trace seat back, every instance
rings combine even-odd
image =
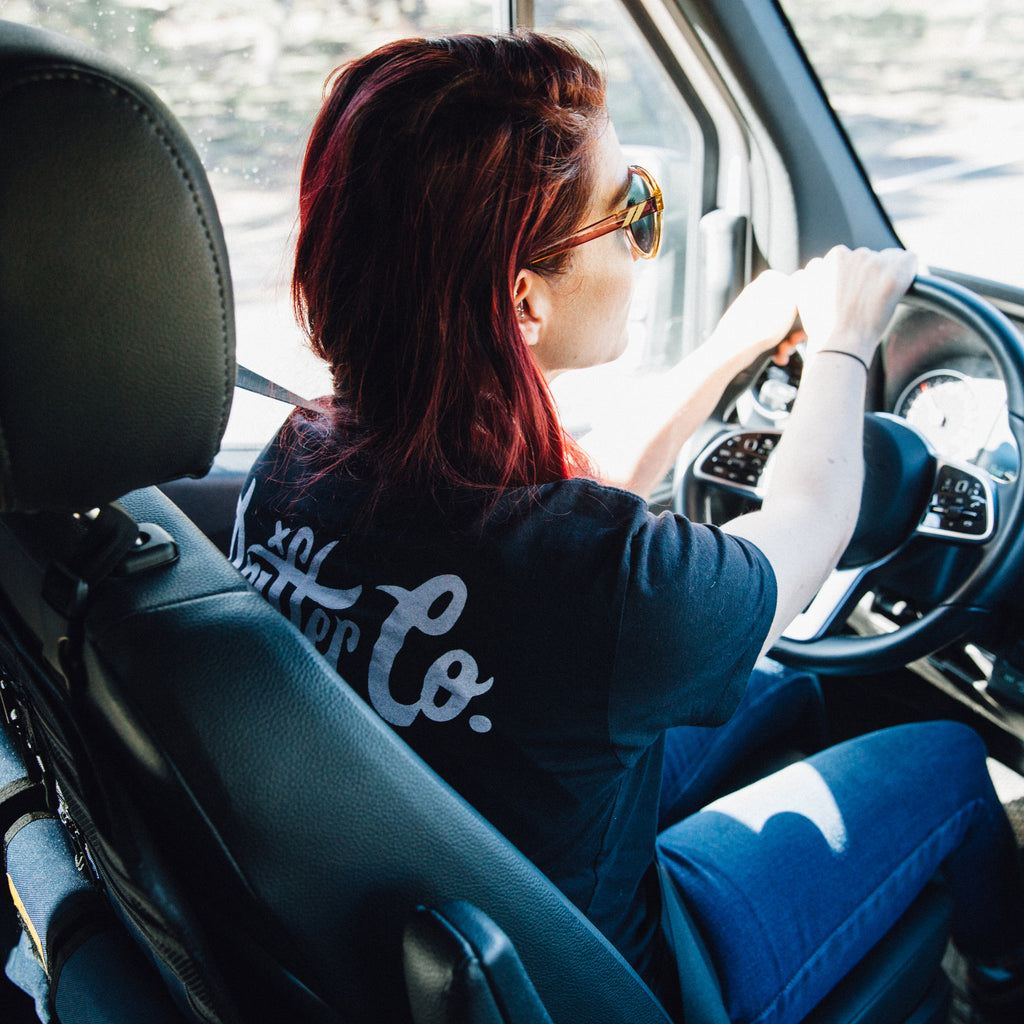
[[[297,629],[275,612],[153,484],[206,472],[222,437],[234,376],[231,294],[225,247],[205,174],[179,126],[151,91],[94,52],[46,33],[0,22],[0,667],[9,682],[19,739],[43,768],[41,784],[66,820],[130,934],[148,951],[183,1007],[198,1020],[402,1021],[410,1015],[402,973],[402,929],[417,907],[466,900],[480,908],[510,937],[553,1021],[665,1022],[664,1010],[624,960],[539,872],[426,767],[327,666]]]

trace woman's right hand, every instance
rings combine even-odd
[[[822,349],[845,351],[870,364],[876,347],[898,303],[912,282],[917,268],[916,255],[901,249],[888,249],[878,252],[866,249],[849,250],[846,246],[836,246],[825,257],[812,260],[805,269],[794,275],[797,303],[807,340],[808,357]]]

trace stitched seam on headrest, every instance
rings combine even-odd
[[[178,151],[163,127],[150,110],[121,85],[85,72],[84,71],[38,71],[13,79],[8,87],[0,90],[0,97],[22,86],[43,81],[62,81],[69,80],[106,91],[125,102],[145,120],[171,156],[178,171],[190,194],[195,211],[202,225],[212,263],[215,270],[220,304],[222,359],[225,383],[221,411],[218,439],[223,436],[229,413],[234,384],[229,368],[228,316],[224,275],[207,218],[195,184]],[[0,432],[0,451],[4,456],[4,469],[11,470],[6,447]]]

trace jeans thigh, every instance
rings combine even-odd
[[[815,675],[791,669],[767,658],[761,658],[752,672],[740,704],[727,723],[717,727],[681,726],[667,731],[662,776],[662,788],[659,812],[659,830],[666,828],[698,810],[719,792],[731,773],[752,753],[778,743],[786,742],[812,754],[824,744],[824,708],[819,684]]]
[[[717,967],[732,1021],[762,1024],[797,1024],[891,927],[945,860],[953,864],[958,886],[989,887],[988,893],[970,892],[969,908],[974,917],[999,916],[984,922],[984,929],[1007,927],[1020,933],[1023,919],[1019,880],[1010,879],[1005,821],[987,775],[983,745],[971,729],[951,723],[926,723],[885,730],[836,746],[724,798],[667,830],[659,837],[658,853],[699,926]],[[980,922],[963,921],[968,930]]]

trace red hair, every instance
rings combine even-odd
[[[534,485],[588,472],[586,459],[559,423],[552,399],[520,333],[511,295],[517,274],[541,248],[578,227],[594,187],[593,142],[606,120],[603,78],[566,43],[529,32],[506,36],[464,36],[396,41],[340,68],[331,78],[307,148],[301,179],[299,229],[292,290],[297,314],[314,351],[331,365],[337,399],[330,425],[330,472],[341,468],[372,481],[376,496],[412,487],[432,492]],[[559,273],[565,262],[553,258],[538,272]]]

